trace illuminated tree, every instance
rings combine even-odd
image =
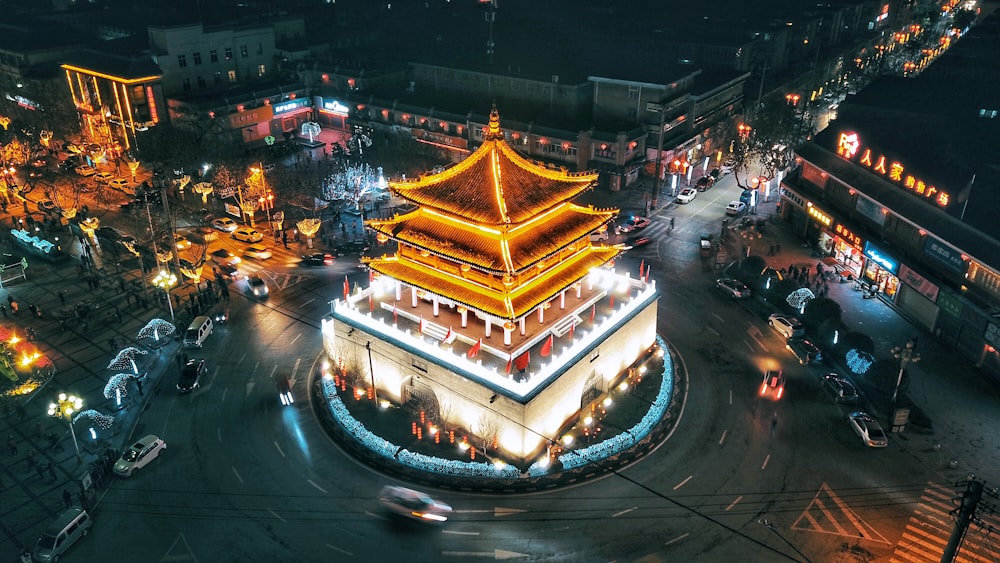
[[[170,336],[176,332],[176,326],[160,318],[156,318],[149,321],[139,332],[137,337],[141,339],[151,339],[157,341]]]
[[[307,243],[309,248],[313,248],[313,239],[321,227],[321,220],[314,218],[307,218],[295,223],[301,233],[307,237]]]
[[[110,377],[103,391],[105,398],[110,399],[127,396],[127,386],[132,374],[120,373]]]
[[[89,419],[101,429],[104,430],[110,429],[116,419],[112,416],[101,413],[93,409],[88,409],[77,414],[73,419],[74,424],[83,419]]]
[[[480,440],[480,444],[484,453],[495,446],[498,438],[499,430],[499,426],[494,415],[488,414],[482,414],[478,420],[474,431],[476,435]]]
[[[113,369],[118,370],[120,369],[131,368],[135,374],[140,373],[136,362],[136,358],[141,355],[145,355],[149,353],[134,347],[127,347],[119,352],[113,360],[108,364],[107,369]]]

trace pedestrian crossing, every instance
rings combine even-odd
[[[929,483],[922,493],[913,515],[909,520],[901,538],[889,561],[896,563],[921,563],[941,561],[956,522],[956,514],[964,488],[943,486],[935,483]],[[990,534],[990,530],[1000,530],[1000,515],[987,510],[979,510],[975,520],[970,525],[954,561],[965,563],[995,563],[1000,560],[1000,538]],[[993,500],[984,494],[980,507]]]

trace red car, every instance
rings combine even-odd
[[[767,370],[764,375],[759,394],[762,398],[772,394],[774,395],[775,400],[780,400],[783,394],[785,383],[785,377],[782,370]]]

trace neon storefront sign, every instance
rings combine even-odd
[[[864,255],[877,264],[883,269],[892,273],[896,273],[898,265],[895,261],[887,256],[880,250],[869,243],[865,243]]]
[[[832,217],[826,214],[821,211],[810,202],[807,202],[807,212],[809,216],[810,216],[826,227],[828,227],[833,223]]]
[[[331,100],[329,101],[324,101],[323,106],[324,109],[336,114],[343,115],[345,116],[349,114],[349,108],[344,104],[336,100]]]
[[[841,223],[837,223],[834,230],[837,235],[853,246],[859,249],[863,248],[863,239],[851,230],[846,227]]]
[[[276,114],[293,110],[304,105],[299,101],[290,101],[277,104],[273,105],[273,112]]]
[[[950,193],[926,182],[919,177],[907,172],[907,167],[901,162],[862,144],[859,134],[855,132],[841,132],[837,144],[837,154],[850,161],[883,176],[890,181],[918,197],[943,208],[948,206],[951,201]]]

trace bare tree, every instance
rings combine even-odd
[[[483,413],[477,422],[474,431],[480,441],[484,454],[493,447],[498,437],[499,431],[499,425],[494,415]]]

